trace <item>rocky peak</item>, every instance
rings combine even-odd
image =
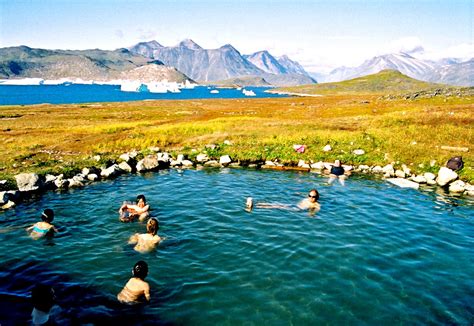
[[[193,50],[202,50],[203,48],[196,43],[191,39],[186,39],[182,41],[178,44],[178,47],[184,47]]]

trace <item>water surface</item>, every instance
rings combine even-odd
[[[66,324],[76,321],[95,323],[110,321],[132,324],[224,325],[353,324],[362,325],[398,324],[407,325],[442,324],[470,325],[474,320],[474,243],[473,202],[468,199],[450,198],[429,188],[423,191],[399,188],[381,181],[351,177],[343,188],[339,183],[328,187],[326,179],[316,174],[238,169],[207,169],[203,170],[172,170],[142,175],[126,175],[114,180],[97,183],[83,189],[48,193],[0,214],[0,244],[0,322],[27,321],[31,309],[26,299],[34,283],[41,280],[54,285],[62,312],[59,319]],[[152,253],[138,254],[126,241],[134,232],[145,232],[143,223],[119,223],[117,211],[122,200],[132,200],[139,193],[145,194],[160,224],[159,234],[167,238]],[[152,292],[152,303],[144,307],[125,307],[117,303],[116,296],[130,276],[130,271],[135,262],[144,259],[151,266],[148,278]],[[245,198],[251,196],[257,201],[297,204],[313,186],[321,192],[321,211],[314,215],[306,211],[265,209],[244,210]],[[38,221],[41,210],[47,207],[54,209],[56,216],[54,223],[63,232],[54,239],[34,241],[27,236],[24,228]]]
[[[217,94],[210,93],[210,91],[216,89],[203,86],[196,87],[193,89],[182,89],[180,93],[122,92],[119,85],[97,85],[67,84],[65,85],[0,85],[0,105],[23,105],[49,103],[54,104],[86,103],[95,102],[116,102],[133,101],[150,99],[175,99],[173,100],[188,99],[221,98],[244,98],[246,97],[241,90],[226,88],[220,88]],[[269,87],[246,87],[247,90],[253,90],[257,97],[269,98],[274,97],[288,97],[285,95],[273,94],[264,92]]]

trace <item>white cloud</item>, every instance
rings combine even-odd
[[[427,52],[424,56],[427,59],[438,60],[444,58],[457,58],[462,60],[466,60],[474,58],[474,43],[464,43],[449,47],[445,49],[438,51]]]

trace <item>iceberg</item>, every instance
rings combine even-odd
[[[120,86],[120,90],[126,92],[140,92],[142,88],[142,83],[138,81],[133,81],[125,80],[121,82]]]
[[[0,80],[0,84],[3,85],[42,85],[44,81],[43,79],[39,78],[26,78],[24,79],[12,79]]]
[[[253,90],[249,90],[243,89],[242,92],[245,96],[256,96],[255,92]]]

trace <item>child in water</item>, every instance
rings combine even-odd
[[[58,232],[58,231],[51,223],[54,219],[54,214],[53,210],[49,209],[45,209],[42,214],[41,217],[42,221],[36,223],[32,226],[26,229],[29,233],[31,230],[30,236],[35,239],[38,239],[46,235],[51,235]]]
[[[142,253],[150,251],[154,249],[156,245],[162,240],[157,234],[159,229],[159,225],[158,220],[154,218],[150,218],[147,223],[146,228],[147,226],[147,233],[143,234],[139,234],[137,233],[131,236],[128,243],[131,244],[135,244],[134,250]]]
[[[143,221],[149,216],[149,212],[150,206],[146,202],[145,196],[141,194],[137,196],[137,204],[129,204],[125,203],[121,206],[119,210],[120,216],[120,221],[125,222],[131,222],[138,218],[140,222]]]
[[[150,301],[150,293],[149,284],[144,281],[148,273],[148,267],[147,263],[143,261],[138,261],[135,265],[132,270],[133,277],[128,281],[122,290],[117,296],[118,300],[122,303],[131,304],[143,302],[143,297],[147,303]]]

